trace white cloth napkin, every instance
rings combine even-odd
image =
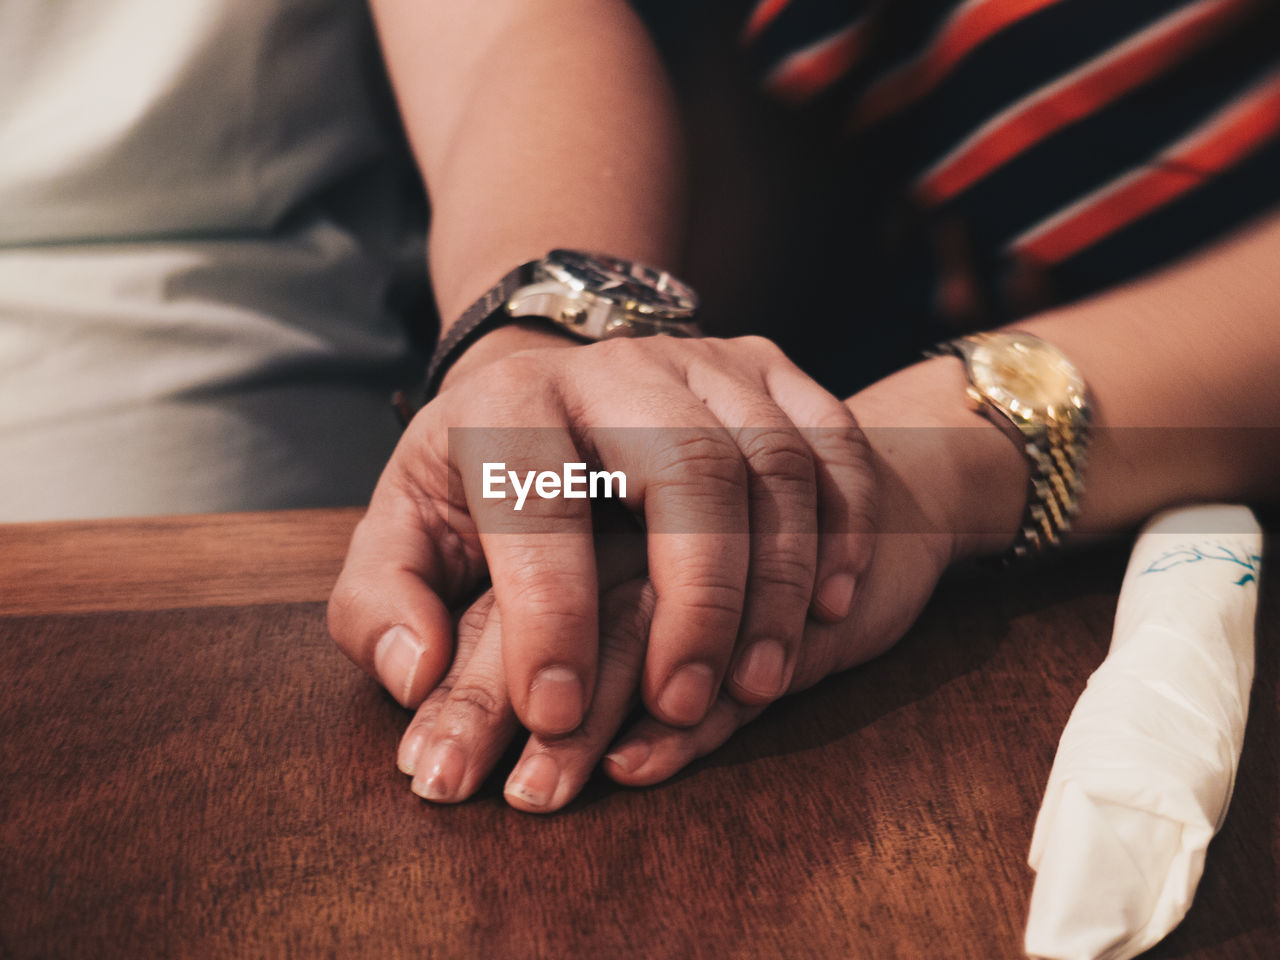
[[[1153,946],[1186,916],[1202,872],[1206,848],[1226,814],[1243,740],[1254,662],[1254,629],[1262,548],[1261,530],[1251,511],[1241,506],[1209,505],[1170,510],[1152,519],[1139,534],[1123,580],[1109,655],[1092,675],[1063,732],[1033,835],[1028,863],[1037,871],[1025,937],[1026,954],[1049,960],[1125,960]]]

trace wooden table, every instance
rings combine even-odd
[[[659,788],[628,791],[601,779],[559,816],[533,817],[506,807],[496,780],[472,803],[438,808],[415,798],[394,765],[395,746],[409,716],[341,655],[326,637],[323,603],[357,513],[326,511],[0,527],[0,957],[726,957],[985,958],[1018,956],[1032,877],[1024,859],[1057,737],[1089,673],[1105,651],[1124,561],[1120,549],[1066,561],[1055,572],[972,579],[945,585],[911,634],[886,657],[772,708],[718,752]],[[1150,956],[1198,958],[1280,957],[1276,864],[1280,848],[1280,714],[1278,696],[1280,576],[1265,583],[1253,708],[1232,812],[1210,851],[1198,899],[1187,921]]]

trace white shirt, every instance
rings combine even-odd
[[[399,433],[386,400],[395,383],[412,378],[415,362],[403,325],[424,297],[421,202],[386,92],[367,14],[358,0],[0,0],[0,520],[246,509],[364,502]]]

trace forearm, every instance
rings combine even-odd
[[[1143,281],[1013,325],[1056,344],[1080,368],[1095,397],[1094,437],[1081,512],[1073,527],[1080,533],[1103,533],[1125,528],[1164,506],[1191,500],[1266,498],[1280,490],[1280,305],[1280,217],[1275,217],[1197,257]],[[849,401],[865,427],[927,425],[973,429],[937,431],[946,448],[935,451],[935,464],[951,464],[951,469],[932,468],[920,496],[929,504],[937,523],[957,532],[957,555],[997,552],[1012,541],[1025,501],[1027,468],[1015,445],[965,405],[963,372],[959,359],[929,360],[884,380]]]
[[[629,7],[619,0],[488,0],[484,3],[423,3],[412,0],[373,0],[373,9],[402,115],[432,203],[429,259],[436,297],[446,327],[508,270],[555,247],[577,247],[668,266],[676,259],[683,226],[682,176],[676,111],[656,53]]]
[[[1059,346],[1080,364],[1097,397],[1100,417],[1091,463],[1088,496],[1078,526],[1082,531],[1111,529],[1133,523],[1163,505],[1189,499],[1255,499],[1280,492],[1280,284],[1280,217],[1272,217],[1260,226],[1169,272],[1085,305],[1047,315],[1023,326]]]

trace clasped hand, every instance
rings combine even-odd
[[[473,791],[521,724],[532,733],[524,759],[509,783],[508,798],[527,809],[554,809],[576,794],[639,695],[650,717],[611,756],[610,773],[627,782],[653,782],[720,742],[769,701],[846,664],[838,627],[859,603],[872,560],[877,486],[865,439],[849,409],[805,375],[766,339],[678,340],[660,337],[518,352],[447,381],[447,388],[414,418],[382,475],[330,602],[330,627],[339,645],[406,707],[421,708],[401,746],[401,767],[416,774],[415,789],[437,800],[460,799]],[[483,464],[497,461],[521,475],[581,462],[627,476],[626,506],[645,526],[637,541],[599,550],[590,500],[529,498],[522,508],[482,495]],[[655,743],[670,754],[654,766]],[[825,638],[809,651],[815,630]]]

